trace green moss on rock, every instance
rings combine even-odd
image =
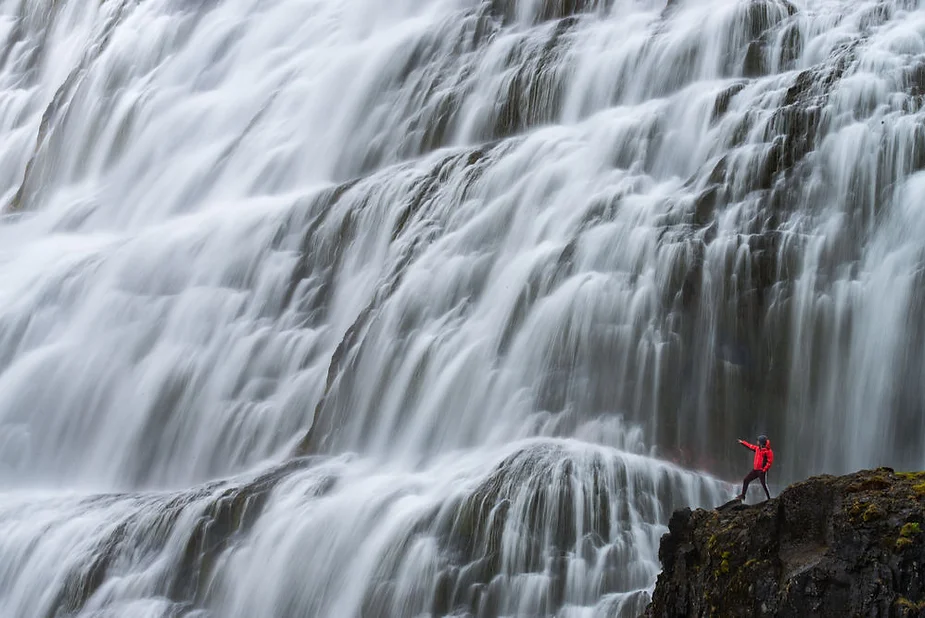
[[[869,504],[864,513],[862,518],[864,522],[870,522],[875,520],[882,519],[884,515],[883,511],[875,504]]]
[[[840,617],[845,616],[922,616],[925,600],[925,577],[920,566],[925,563],[925,543],[921,542],[922,505],[916,487],[925,484],[925,473],[895,473],[887,467],[840,477],[820,476],[797,483],[772,500],[753,506],[735,505],[719,510],[684,510],[674,513],[659,552],[665,571],[660,575],[646,616],[653,618],[692,616],[757,616],[766,615]]]

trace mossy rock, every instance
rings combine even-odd
[[[884,517],[884,513],[877,505],[872,503],[867,508],[864,512],[862,518],[864,522],[871,522],[879,520]]]
[[[894,604],[903,612],[899,615],[906,616],[920,615],[921,612],[925,611],[925,601],[915,602],[905,597],[899,597]]]
[[[848,510],[848,516],[851,521],[855,523],[865,522],[866,523],[877,521],[883,518],[884,514],[882,510],[876,503],[864,500],[860,500],[853,503]]]
[[[913,539],[921,534],[921,524],[913,521],[914,522],[908,522],[901,527],[899,535],[894,544],[895,551],[902,551],[915,543]]]
[[[727,551],[722,553],[721,558],[721,562],[719,570],[722,574],[727,574],[730,570],[729,558],[731,557],[731,553]]]
[[[854,615],[925,616],[921,567],[925,562],[922,503],[914,488],[925,483],[925,473],[898,473],[883,467],[840,477],[823,475],[794,484],[765,505],[722,512],[718,515],[699,510],[677,519],[663,540],[660,556],[666,569],[659,577],[647,615],[652,618],[674,618],[684,616],[809,615],[832,618]],[[699,551],[684,550],[694,545]]]
[[[865,491],[881,491],[889,488],[893,485],[888,478],[878,476],[864,479],[854,483],[851,483],[847,488],[847,493],[855,493]]]

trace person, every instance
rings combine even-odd
[[[773,453],[767,436],[759,435],[757,446],[741,439],[737,441],[747,448],[755,452],[753,463],[753,469],[743,480],[742,493],[736,497],[739,501],[744,501],[749,484],[756,479],[760,480],[768,500],[770,496],[766,481],[766,475],[773,462]]]

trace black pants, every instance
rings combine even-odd
[[[742,496],[745,497],[749,484],[756,479],[760,479],[768,500],[771,497],[766,483],[766,472],[756,469],[750,472],[743,480]]]

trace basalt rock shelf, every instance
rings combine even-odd
[[[821,475],[791,486],[778,497],[754,506],[738,505],[714,511],[685,509],[674,512],[658,553],[664,568],[645,616],[650,618],[742,616],[897,617],[925,616],[925,473],[900,473],[886,467],[839,477]]]

